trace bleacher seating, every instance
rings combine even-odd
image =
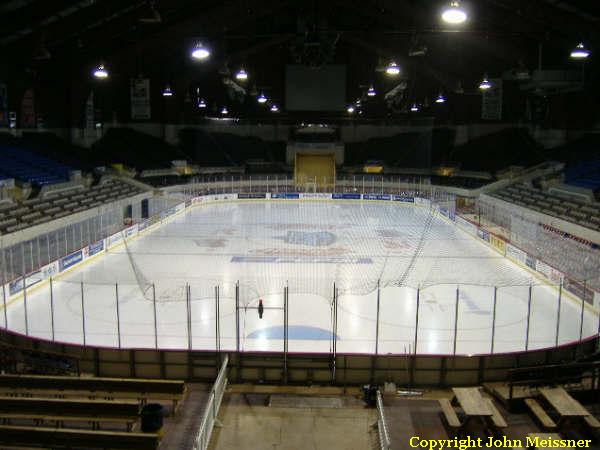
[[[186,396],[186,383],[178,380],[115,378],[101,378],[85,376],[59,376],[2,374],[0,378],[0,445],[8,444],[33,446],[50,445],[54,448],[101,448],[156,449],[163,434],[161,429],[147,429],[144,424],[145,410],[148,402],[172,402],[171,416],[177,413],[177,406]],[[162,405],[162,414],[170,409]]]
[[[594,160],[581,162],[568,165],[565,170],[565,182],[570,185],[583,188],[590,189],[594,192],[600,188],[600,158]]]
[[[97,206],[127,198],[143,192],[141,188],[117,179],[108,178],[98,184],[87,189],[80,185],[68,190],[57,193],[50,193],[20,202],[14,202],[0,205],[0,234],[6,234],[21,230],[25,228],[59,218]]]
[[[596,202],[592,203],[567,197],[560,195],[543,191],[535,187],[522,183],[511,185],[489,194],[496,198],[528,208],[595,230],[600,231],[600,204]]]
[[[0,145],[0,176],[7,178],[14,178],[21,181],[28,182],[37,186],[65,182],[69,180],[71,168],[63,164],[35,154],[23,149],[6,145]]]
[[[256,137],[250,137],[224,133],[208,133],[203,130],[195,129],[182,129],[179,134],[181,149],[188,156],[188,160],[194,161],[202,166],[218,167],[239,166],[243,165],[249,160],[260,160],[264,163],[268,163],[277,167],[285,162],[286,143],[282,141],[276,142],[265,141]]]

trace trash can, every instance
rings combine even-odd
[[[166,410],[161,404],[151,403],[146,405],[142,408],[141,415],[141,428],[142,432],[156,432],[160,430],[163,426],[163,418],[165,415]]]

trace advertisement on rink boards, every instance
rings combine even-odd
[[[557,285],[561,282],[562,278],[562,274],[554,268],[539,260],[536,263],[536,268],[537,272],[545,276],[549,280],[553,283]]]
[[[490,236],[488,232],[484,230],[480,229],[477,230],[477,235],[478,237],[486,242],[489,242],[489,236]]]
[[[510,244],[506,244],[506,257],[507,257],[525,266],[527,257],[526,253]]]
[[[386,201],[390,201],[391,199],[391,195],[387,194],[363,194],[363,200],[371,200]]]
[[[267,198],[267,194],[265,193],[238,193],[237,196],[238,199],[265,199]]]
[[[328,193],[300,193],[300,199],[330,199],[332,198],[332,194]]]
[[[270,194],[270,199],[298,199],[300,198],[300,194],[298,193],[274,193]]]
[[[565,276],[563,280],[563,288],[576,296],[581,299],[583,299],[589,304],[594,304],[594,292],[586,286],[586,282],[579,282],[571,279]]]
[[[527,266],[535,271],[536,269],[536,258],[531,255],[527,254],[526,256],[525,263]]]
[[[490,234],[489,241],[493,248],[503,255],[505,255],[506,251],[506,245],[505,241],[498,237],[494,235]]]
[[[87,257],[93,256],[103,251],[104,249],[104,241],[99,241],[95,243],[90,245],[86,248],[86,255],[83,255]]]
[[[75,265],[83,260],[83,254],[82,250],[78,251],[64,257],[59,260],[59,267],[61,272]]]
[[[360,200],[361,198],[361,194],[357,193],[333,193],[332,195],[331,193],[332,199],[355,200]]]

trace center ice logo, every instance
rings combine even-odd
[[[336,242],[336,237],[333,233],[325,231],[312,232],[304,231],[288,231],[286,236],[282,238],[284,242],[290,244],[303,245],[317,247],[322,247],[331,245]]]

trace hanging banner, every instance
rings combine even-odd
[[[490,89],[483,91],[482,98],[482,114],[481,118],[484,120],[502,120],[503,97],[502,99],[503,91],[503,80],[499,78],[497,79],[491,79],[492,86]]]
[[[149,120],[151,117],[150,94],[150,83],[149,79],[131,79],[130,89],[131,101],[131,118],[134,120]]]
[[[9,118],[7,92],[7,85],[4,83],[0,83],[0,127],[8,127],[9,123]]]
[[[35,103],[35,95],[34,90],[30,88],[25,91],[21,104],[21,128],[36,128]]]

